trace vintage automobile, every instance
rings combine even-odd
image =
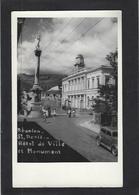
[[[102,128],[101,126],[100,133],[97,135],[96,140],[98,146],[102,145],[112,152],[113,155],[116,156],[118,155],[117,141],[117,137],[118,133],[116,128],[112,127],[103,126]]]

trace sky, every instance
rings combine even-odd
[[[106,55],[110,53],[115,51],[117,47],[117,22],[116,18],[70,18],[26,18],[24,23],[18,44],[18,73],[33,74],[37,63],[36,55],[35,57],[34,52],[37,42],[36,38],[39,33],[41,38],[40,45],[42,51],[40,63],[40,70],[41,74],[49,73],[51,72],[69,74],[72,70],[75,63],[75,59],[78,54],[82,54],[84,56],[85,66],[88,68],[96,68],[102,65],[109,65],[108,61],[105,59]]]

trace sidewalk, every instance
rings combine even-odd
[[[88,129],[92,131],[96,134],[98,134],[100,131],[100,126],[101,128],[100,124],[95,124],[93,121],[92,115],[89,115],[87,112],[85,113],[86,112],[82,113],[78,112],[76,116],[75,123],[77,126],[82,127]]]
[[[79,125],[92,131],[97,134],[100,132],[100,126],[101,125],[97,124],[94,123],[90,120],[87,121],[82,123],[82,121]]]

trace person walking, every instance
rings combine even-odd
[[[71,117],[71,108],[69,108],[67,113],[69,118]]]
[[[47,109],[48,111],[48,117],[51,117],[51,107],[49,105]]]
[[[27,103],[27,115],[28,117],[31,112],[32,110],[32,104],[31,100],[28,100]]]
[[[54,109],[53,111],[53,115],[55,118],[56,114],[56,109]]]
[[[76,116],[76,112],[75,109],[73,109],[72,114],[73,118],[74,117]]]
[[[46,119],[48,116],[48,110],[44,108],[46,107],[42,106],[42,115],[44,120],[46,121]]]

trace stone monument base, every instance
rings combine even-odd
[[[31,103],[31,109],[32,107],[30,114],[29,112],[28,118],[40,118],[41,116],[41,102],[35,102]]]

